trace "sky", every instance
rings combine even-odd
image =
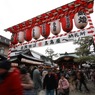
[[[41,14],[49,11],[56,8],[71,2],[75,0],[0,0],[0,35],[4,36],[5,37],[10,39],[11,37],[11,33],[9,32],[5,32],[4,29],[5,29],[12,26],[20,23],[27,20],[32,18]],[[69,42],[67,43],[58,44],[51,46],[46,46],[38,48],[33,48],[34,51],[35,49],[35,51],[40,53],[46,55],[45,51],[48,47],[49,48],[53,49],[55,53],[62,53],[69,52],[67,53],[74,52],[76,47],[77,47],[77,45],[73,45],[73,42]],[[95,13],[94,11],[91,15],[92,21],[93,19],[94,27],[95,25]],[[75,26],[73,29],[76,30]],[[94,9],[95,11],[95,7],[94,5]]]

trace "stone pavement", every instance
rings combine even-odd
[[[70,91],[70,94],[68,95],[95,95],[95,86],[92,81],[88,81],[87,85],[90,91],[91,92],[86,92],[84,88],[84,86],[82,86],[82,90],[84,91],[81,92],[77,90],[75,91]],[[40,95],[46,95],[44,93]]]
[[[87,85],[90,91],[91,92],[86,92],[83,86],[82,87],[83,91],[81,93],[80,91],[70,92],[70,95],[95,95],[95,86],[93,82],[92,81],[88,81]]]

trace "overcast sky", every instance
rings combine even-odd
[[[11,38],[11,34],[9,32],[5,32],[4,29],[5,29],[12,26],[27,20],[32,18],[36,16],[51,10],[53,9],[61,6],[71,2],[75,0],[0,0],[0,35],[1,35],[10,39]],[[55,49],[53,50],[58,53],[62,52],[60,53],[69,52],[74,52],[74,50],[76,46],[72,45],[72,43],[70,42],[68,43],[61,44],[50,46],[48,46],[48,48],[50,48]],[[45,46],[45,47],[39,48],[35,48],[33,49],[40,53],[45,54],[45,50],[47,47]],[[91,14],[91,16],[95,27],[95,12]],[[94,5],[94,9],[95,11],[95,7]]]

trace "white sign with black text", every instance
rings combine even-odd
[[[87,29],[78,31],[67,33],[65,34],[67,35],[57,36],[59,37],[54,36],[56,37],[51,37],[50,39],[46,39],[38,41],[34,41],[30,43],[22,44],[20,46],[20,44],[16,46],[11,48],[11,51],[16,50],[23,50],[32,48],[45,46],[52,45],[60,43],[63,43],[75,40],[79,38],[87,36],[91,36],[95,35],[95,28],[89,28]]]

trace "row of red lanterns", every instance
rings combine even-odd
[[[61,30],[60,21],[62,26],[63,31],[67,32],[67,33],[71,31],[73,28],[73,21],[72,17],[68,16],[66,16],[64,17],[59,20],[56,20],[49,23],[51,24],[45,23],[39,26],[36,26],[32,28],[26,29],[25,31],[21,31],[17,33],[15,33],[13,34],[11,40],[12,38],[11,43],[14,45],[18,43],[18,42],[21,43],[25,41],[23,40],[30,41],[31,41],[32,37],[37,40],[38,39],[40,38],[40,33],[44,38],[48,38],[49,34],[50,36],[50,30],[52,34],[57,35],[60,33]],[[86,14],[82,11],[81,11],[77,13],[76,13],[74,17],[75,26],[79,29],[82,29],[86,27],[87,23],[87,18]]]

